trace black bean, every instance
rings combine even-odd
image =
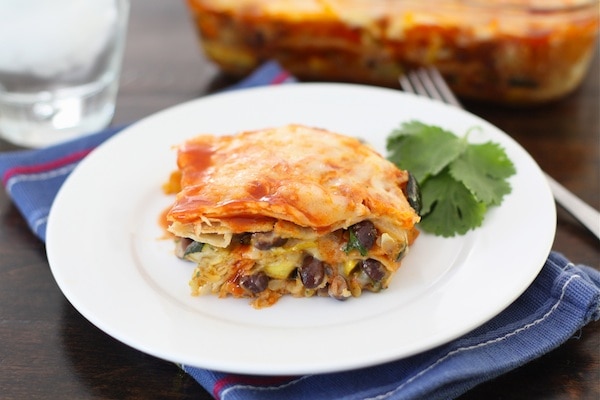
[[[281,247],[287,242],[287,238],[283,238],[276,235],[272,232],[257,232],[252,234],[251,242],[254,247],[260,250],[268,250],[274,247]]]
[[[367,250],[371,249],[375,242],[377,238],[377,231],[373,223],[369,220],[365,220],[353,225],[349,228],[354,234],[359,243]]]
[[[240,278],[239,283],[241,287],[253,293],[259,293],[263,291],[267,288],[269,280],[268,276],[264,272],[260,272],[250,275],[245,275]]]
[[[367,259],[360,262],[360,267],[373,281],[378,282],[382,280],[386,274],[386,270],[382,263],[376,260],[372,259]]]
[[[408,201],[410,206],[414,209],[417,214],[421,214],[420,213],[422,206],[421,192],[419,185],[415,177],[409,172],[405,195],[406,195]]]
[[[309,289],[313,289],[318,287],[322,283],[325,276],[325,263],[309,255],[303,259],[302,264],[299,269],[300,278],[304,286]]]
[[[249,245],[251,242],[252,233],[247,232],[245,233],[238,234],[234,236],[234,241],[242,245]]]

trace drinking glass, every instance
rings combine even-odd
[[[9,141],[25,147],[40,147],[54,144],[107,127],[113,117],[121,67],[130,5],[128,0],[1,0],[0,5],[0,136]]]

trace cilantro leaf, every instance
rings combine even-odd
[[[513,164],[499,145],[495,143],[488,142],[483,144],[473,144],[467,147],[464,153],[450,164],[450,173],[454,179],[463,183],[472,193],[476,198],[488,205],[497,205],[501,203],[504,195],[510,193],[511,189],[509,183],[504,179],[515,173],[515,168]]]
[[[389,152],[388,159],[402,169],[409,170],[420,183],[432,175],[436,175],[461,153],[462,153],[467,143],[450,132],[439,127],[427,125],[417,121],[403,123],[398,129],[394,130],[388,138],[387,148]]]
[[[424,201],[422,212],[423,218],[420,224],[423,230],[446,237],[450,237],[456,234],[464,234],[470,230],[481,225],[487,208],[483,202],[477,201],[469,190],[462,183],[455,180],[446,169],[439,174],[427,180],[422,187],[422,197]]]
[[[506,179],[516,172],[515,167],[502,148],[497,143],[469,144],[466,136],[462,139],[439,127],[424,124],[417,121],[410,121],[401,125],[388,136],[387,147],[389,154],[388,159],[402,169],[408,170],[416,179],[421,189],[422,207],[420,213],[422,230],[446,237],[463,234],[481,225],[488,207],[499,205],[512,188]]]
[[[347,254],[353,250],[357,250],[360,254],[362,256],[366,256],[368,252],[366,248],[361,244],[356,235],[352,229],[348,230],[349,235],[349,239],[346,245],[343,250]]]

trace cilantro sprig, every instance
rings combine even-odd
[[[504,196],[512,191],[507,179],[516,172],[514,165],[500,145],[492,142],[473,144],[468,142],[468,135],[461,137],[439,127],[425,124],[418,121],[411,121],[402,124],[388,136],[387,147],[389,153],[388,158],[400,168],[410,171],[421,187],[422,204],[420,225],[422,230],[445,237],[461,235],[480,226],[489,207],[501,204]]]

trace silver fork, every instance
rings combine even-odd
[[[399,78],[400,85],[404,91],[437,100],[454,106],[460,108],[464,108],[455,96],[440,73],[436,68],[431,67],[414,70]],[[600,213],[564,187],[550,176],[545,173],[548,182],[556,202],[574,217],[600,240]]]

